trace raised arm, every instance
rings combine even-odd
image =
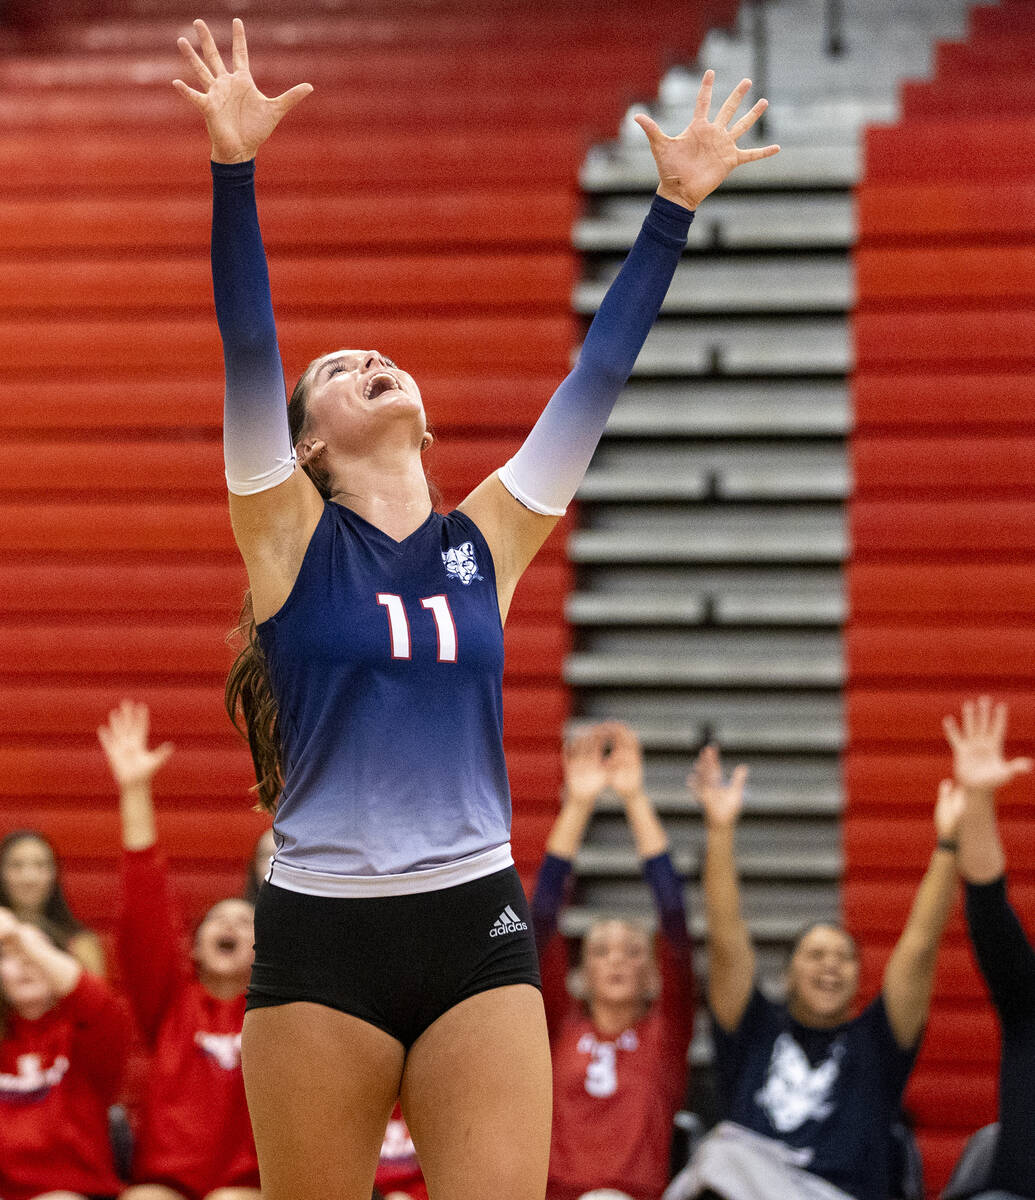
[[[1007,898],[1005,876],[1006,863],[994,808],[998,791],[1018,775],[1032,769],[1030,758],[1005,759],[1004,746],[1007,724],[1007,707],[984,697],[977,701],[964,703],[960,725],[951,717],[945,718],[944,727],[953,752],[954,775],[967,800],[959,831],[958,867],[966,883],[966,911],[968,928],[978,962],[1002,1021],[1008,1022],[1014,1014],[1027,1020],[1035,1000],[1035,951]]]
[[[747,769],[744,765],[735,768],[729,781],[725,783],[718,751],[714,746],[706,746],[700,753],[687,783],[704,814],[706,837],[703,871],[703,885],[709,949],[708,994],[709,1007],[716,1021],[726,1032],[733,1032],[741,1022],[753,989],[756,965],[755,954],[748,928],[741,911],[740,894],[734,851],[735,830],[742,808]]]
[[[180,953],[180,926],[169,894],[167,872],[157,850],[152,781],[174,750],[170,742],[149,749],[149,713],[146,706],[125,700],[109,714],[108,723],[98,729],[98,737],[118,788],[123,848],[123,891],[118,943],[124,985],[145,1038],[151,1043],[187,969]]]
[[[963,792],[950,781],[941,781],[934,813],[936,846],[915,897],[908,919],[885,968],[882,991],[889,1023],[896,1041],[902,1049],[913,1049],[928,1017],[939,945],[957,894],[956,839],[964,804]]]
[[[195,89],[177,79],[173,84],[203,115],[211,144],[213,187],[212,269],[217,318],[223,343],[226,384],[224,411],[224,454],[232,524],[249,575],[258,620],[276,610],[289,592],[308,541],[322,511],[322,499],[304,472],[295,469],[295,455],[288,426],[284,381],[254,191],[255,155],[286,113],[312,91],[311,84],[299,84],[274,99],[262,95],[251,77],[243,23],[233,20],[232,70],[228,71],[204,21],[195,21],[201,55],[182,37],[177,44],[199,87]]]
[[[659,175],[658,191],[641,231],[592,322],[573,371],[560,386],[517,454],[484,482],[460,505],[487,537],[496,565],[497,582],[505,609],[517,580],[570,502],[588,466],[612,408],[626,382],[664,298],[681,255],[694,210],[739,164],[776,154],[779,146],[743,150],[735,143],[756,121],[768,103],[762,99],[741,118],[730,124],[751,83],[744,79],[724,102],[713,120],[708,118],[715,72],[704,74],[692,122],[679,136],[669,138],[646,116],[636,118],[648,137]]]

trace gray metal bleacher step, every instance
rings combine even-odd
[[[570,654],[564,665],[564,678],[572,687],[625,686],[713,687],[839,687],[843,681],[844,665],[839,632],[810,633],[775,631],[728,636],[715,632],[686,631],[679,634],[654,630],[641,631],[632,643],[608,630],[599,630],[581,639],[585,647]]]
[[[660,521],[634,509],[629,513],[593,513],[594,526],[574,531],[568,539],[568,555],[574,563],[633,563],[782,562],[827,563],[843,561],[847,548],[845,518],[839,507],[800,512],[775,505],[771,508],[745,505],[727,513],[710,508]]]
[[[688,238],[687,258],[694,259],[698,253],[720,250],[766,250],[772,247],[847,250],[855,243],[857,224],[854,202],[850,194],[800,193],[777,193],[760,201],[756,194],[720,191],[709,198],[695,217]],[[590,214],[578,220],[573,233],[574,246],[583,253],[625,252],[637,236],[648,206],[643,196],[598,197]]]
[[[854,304],[853,272],[844,252],[828,255],[790,256],[782,254],[744,256],[719,260],[704,255],[680,263],[660,309],[663,315],[738,313],[844,312]],[[621,260],[609,260],[606,265],[598,265],[592,280],[584,280],[575,289],[573,303],[576,313],[593,315],[621,267]]]
[[[847,319],[828,315],[817,317],[755,317],[739,316],[727,318],[660,319],[648,336],[634,368],[634,377],[649,375],[738,374],[759,375],[847,374],[853,363]]]

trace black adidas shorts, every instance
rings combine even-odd
[[[414,894],[353,899],[310,896],[263,882],[258,894],[255,915],[255,957],[247,999],[248,1010],[298,1001],[316,1002],[360,1018],[386,1031],[408,1049],[439,1016],[466,998],[497,987],[521,983],[541,987],[528,903],[514,866],[479,879],[449,888]]]

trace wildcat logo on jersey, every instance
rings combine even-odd
[[[447,576],[459,579],[465,586],[470,584],[473,580],[479,580],[483,578],[478,571],[472,542],[466,542],[455,548],[450,548],[442,553]]]
[[[32,1101],[39,1099],[61,1082],[69,1068],[69,1059],[63,1055],[57,1056],[50,1067],[44,1068],[40,1054],[32,1053],[18,1056],[16,1060],[17,1074],[0,1073],[0,1097],[9,1100],[19,1100]]]
[[[840,1072],[840,1063],[845,1047],[840,1037],[833,1045],[828,1058],[813,1069],[805,1053],[791,1035],[785,1032],[779,1035],[774,1044],[765,1084],[755,1095],[755,1100],[766,1112],[774,1129],[783,1134],[797,1129],[810,1119],[824,1120],[835,1107],[828,1099]]]
[[[227,1071],[236,1069],[240,1066],[241,1048],[241,1033],[231,1034],[220,1034],[199,1032],[195,1034],[195,1042],[205,1053],[216,1061],[220,1067]]]

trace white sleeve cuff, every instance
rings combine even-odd
[[[559,517],[564,516],[566,512],[566,507],[557,508],[548,506],[530,496],[517,482],[513,468],[513,458],[497,470],[497,476],[507,491],[526,508],[541,515]]]
[[[231,478],[229,471],[226,472],[226,481],[229,492],[239,496],[256,494],[274,487],[287,480],[294,472],[297,461],[293,452],[289,459],[278,461],[270,470],[258,475],[243,479]]]

